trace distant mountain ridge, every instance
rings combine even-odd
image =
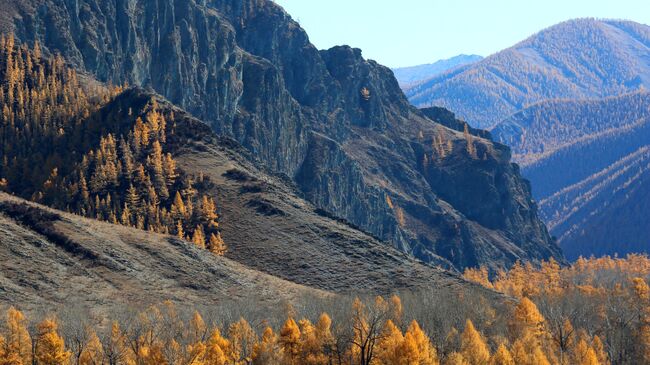
[[[578,100],[554,100],[544,101],[530,106],[518,112],[496,125],[491,131],[496,141],[506,144],[512,148],[514,159],[523,166],[529,165],[563,147],[579,142],[596,134],[615,130],[619,128],[629,126],[650,115],[650,93],[643,91],[628,94],[600,99]]]
[[[650,238],[644,220],[650,213],[650,176],[649,172],[650,128],[650,93],[642,91],[635,93],[601,99],[580,101],[570,100],[541,102],[521,111],[499,124],[492,131],[494,139],[512,146],[515,158],[523,164],[522,173],[532,181],[534,195],[539,202],[542,217],[547,223],[552,234],[556,236],[568,257],[613,254],[623,255],[632,252],[650,252]]]
[[[439,60],[433,63],[406,67],[393,68],[393,71],[398,82],[403,89],[411,87],[457,67],[477,62],[483,59],[483,57],[479,55],[468,55],[462,54],[446,59]]]
[[[598,98],[618,95],[650,87],[650,26],[628,21],[585,19],[578,19],[561,23],[541,31],[516,45],[486,58],[479,62],[454,69],[406,90],[408,99],[417,107],[442,106],[452,110],[475,127],[484,128],[491,127],[517,111],[531,104],[550,99],[579,99]]]

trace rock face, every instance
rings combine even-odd
[[[389,69],[362,58],[360,50],[342,46],[320,52],[310,44],[306,33],[278,6],[266,0],[134,0],[117,2],[104,0],[3,0],[3,6],[12,9],[3,13],[0,23],[13,30],[20,41],[39,41],[48,52],[60,52],[70,63],[104,81],[134,84],[149,87],[208,123],[220,134],[234,138],[272,171],[288,175],[311,202],[425,261],[456,267],[486,265],[494,269],[520,260],[537,260],[552,257],[562,261],[562,254],[538,218],[529,187],[509,160],[510,150],[489,140],[446,128],[410,106]]]

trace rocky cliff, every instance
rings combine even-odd
[[[46,52],[60,52],[69,63],[105,82],[134,84],[151,88],[211,125],[216,132],[234,138],[272,171],[288,175],[311,202],[425,261],[440,263],[437,257],[442,256],[456,268],[483,264],[495,269],[518,260],[538,260],[553,256],[562,261],[562,254],[538,218],[528,184],[520,177],[517,167],[510,164],[510,150],[489,140],[444,127],[410,106],[389,69],[362,58],[360,50],[342,46],[321,52],[311,45],[305,32],[278,6],[267,0],[133,0],[116,2],[104,0],[3,0],[0,23],[4,31],[13,31],[19,40],[30,43],[38,40]]]

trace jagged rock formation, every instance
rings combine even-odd
[[[452,110],[475,127],[489,128],[530,104],[550,99],[580,99],[599,98],[618,95],[650,87],[650,26],[628,21],[584,19],[578,19],[561,23],[544,30],[513,46],[486,58],[479,62],[455,69],[408,89],[406,93],[413,104],[419,107],[442,106]]]
[[[342,46],[319,52],[309,43],[307,35],[281,8],[269,1],[245,0],[182,1],[178,0],[115,2],[100,0],[53,1],[49,0],[3,0],[2,22],[5,30],[13,30],[21,41],[32,42],[38,39],[48,52],[60,52],[70,63],[103,81],[117,83],[127,82],[151,88],[206,122],[220,134],[234,138],[271,170],[291,177],[305,196],[319,208],[335,214],[422,260],[437,263],[440,255],[457,268],[482,264],[495,269],[520,260],[538,260],[553,256],[562,261],[562,255],[538,218],[527,182],[521,179],[517,168],[509,163],[510,150],[486,139],[469,137],[433,122],[422,113],[410,106],[389,69],[362,58],[360,50]],[[445,147],[435,144],[443,139]]]

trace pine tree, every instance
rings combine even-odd
[[[377,346],[377,350],[376,359],[382,364],[400,364],[402,354],[400,351],[404,341],[404,337],[402,333],[393,322],[392,320],[388,320],[385,325],[381,339]]]
[[[180,239],[185,239],[185,233],[183,227],[183,226],[180,220],[177,221],[176,230],[176,236]]]
[[[180,193],[177,191],[175,195],[173,203],[171,209],[172,216],[177,220],[183,220],[186,218],[187,214],[185,204]]]
[[[490,365],[516,365],[513,359],[511,354],[506,347],[502,344],[500,344],[496,351],[492,356],[490,360]]]
[[[229,341],[223,337],[218,329],[214,329],[211,334],[206,344],[206,349],[205,353],[204,358],[205,363],[213,365],[224,365],[230,362],[233,357],[230,350],[231,346]]]
[[[215,233],[217,234],[212,233],[210,237],[209,244],[209,250],[216,255],[220,256],[224,256],[227,252],[227,247],[219,232]]]
[[[298,363],[299,355],[301,350],[300,347],[300,337],[301,335],[300,330],[296,322],[292,318],[288,318],[281,330],[280,333],[279,343],[284,353],[286,363],[292,365]]]
[[[32,341],[31,339],[25,323],[26,321],[23,313],[12,307],[7,312],[6,329],[7,329],[5,342],[6,346],[5,355],[7,359],[7,364],[32,364]]]
[[[600,365],[597,355],[593,348],[582,338],[573,349],[571,359],[571,363],[577,365]]]
[[[98,365],[103,363],[104,358],[104,354],[103,347],[100,340],[95,332],[91,330],[88,337],[88,340],[80,357],[79,358],[79,365]]]
[[[466,361],[471,365],[483,365],[488,364],[490,357],[489,349],[482,336],[475,328],[472,322],[468,319],[464,330],[461,336],[461,353]]]
[[[236,363],[250,364],[252,361],[253,349],[257,342],[257,337],[250,325],[245,319],[240,318],[240,320],[232,324],[229,329],[229,336],[231,348],[231,352],[234,358]]]
[[[405,334],[412,336],[413,340],[414,340],[418,350],[418,359],[417,364],[422,365],[434,365],[438,364],[437,352],[431,341],[421,328],[417,322],[413,320],[407,330]]]
[[[272,328],[267,326],[263,333],[260,341],[255,345],[253,353],[253,365],[266,365],[281,364],[282,360],[282,351],[278,342],[278,336],[274,333]]]
[[[197,225],[195,229],[192,237],[192,241],[196,246],[200,248],[205,249],[205,245],[206,241],[205,236],[203,229],[201,225]]]
[[[169,197],[169,191],[167,186],[167,182],[165,178],[165,173],[163,165],[163,160],[162,147],[159,141],[155,140],[152,145],[152,153],[149,157],[150,168],[152,169],[153,173],[153,183],[157,193],[164,200]]]
[[[447,358],[444,363],[446,365],[471,365],[468,361],[464,359],[463,355],[457,352],[452,352]]]
[[[62,337],[57,332],[58,327],[55,321],[51,320],[45,320],[38,325],[38,336],[36,340],[36,350],[35,357],[39,364],[48,365],[62,365],[67,364],[68,359],[71,357],[71,353],[65,350],[64,341]]]
[[[417,343],[411,333],[405,333],[404,339],[399,347],[398,354],[399,364],[420,364],[420,355]]]
[[[210,226],[214,226],[216,228],[217,224],[216,221],[218,218],[216,211],[216,205],[214,201],[210,196],[204,195],[202,198],[201,209],[201,213],[204,219],[207,221]]]

